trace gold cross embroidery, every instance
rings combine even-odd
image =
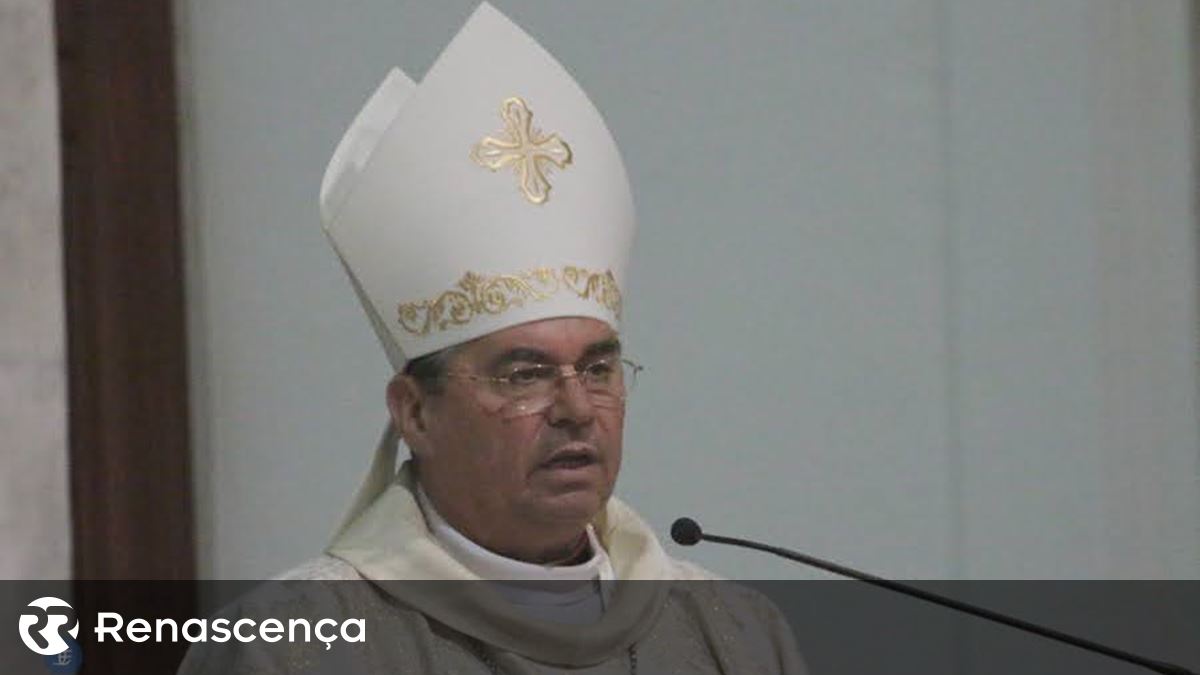
[[[555,134],[545,136],[537,129],[532,126],[532,114],[524,100],[518,97],[510,97],[501,104],[501,116],[505,124],[504,138],[485,137],[473,147],[470,154],[471,159],[483,167],[496,171],[511,164],[518,176],[520,190],[532,204],[541,204],[547,201],[551,187],[547,177],[551,164],[563,169],[572,162],[572,154],[568,145]]]

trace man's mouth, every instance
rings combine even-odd
[[[580,447],[578,448],[568,448],[557,451],[549,458],[541,464],[541,468],[548,469],[574,469],[581,468],[595,464],[598,460],[596,450],[589,448]]]

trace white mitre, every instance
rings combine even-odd
[[[576,316],[600,319],[618,330],[628,255],[635,228],[631,191],[618,149],[600,114],[570,75],[532,38],[486,2],[480,5],[417,86],[397,68],[392,70],[349,127],[330,160],[321,188],[320,203],[325,229],[394,368],[398,371],[410,360],[517,324],[554,317]],[[388,424],[369,473],[342,525],[349,525],[395,477],[397,438]]]
[[[406,361],[511,326],[539,319],[567,316],[593,317],[618,327],[627,259],[635,224],[631,193],[619,151],[601,116],[571,76],[539,44],[489,4],[482,3],[417,86],[393,69],[350,126],[328,165],[321,191],[321,208],[327,234],[340,257],[395,369],[402,369]]]

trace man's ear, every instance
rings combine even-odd
[[[427,394],[413,377],[398,372],[387,385],[387,404],[395,429],[414,452],[424,448],[426,428],[423,416],[427,399]]]

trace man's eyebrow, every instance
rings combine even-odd
[[[489,369],[495,370],[515,362],[526,362],[542,364],[555,362],[548,354],[538,349],[527,347],[516,347],[500,354],[489,362]],[[619,338],[613,337],[588,345],[579,359],[583,360],[620,353],[621,345]]]
[[[517,347],[502,353],[490,361],[489,368],[494,370],[515,362],[546,363],[551,363],[552,359],[546,353],[536,349],[525,347]]]
[[[580,360],[616,354],[621,352],[621,344],[619,338],[613,337],[593,344],[588,346]]]

